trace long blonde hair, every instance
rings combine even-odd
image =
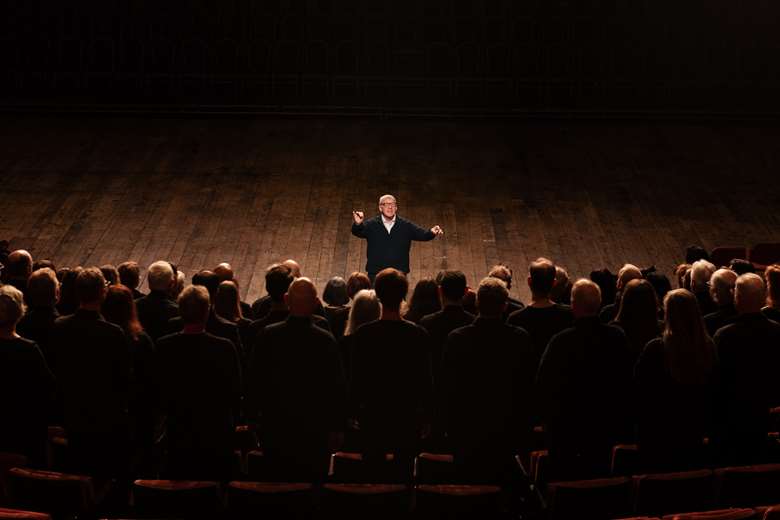
[[[374,290],[369,290],[363,289],[356,294],[353,300],[344,334],[346,336],[353,334],[360,325],[379,319],[381,312],[381,304]]]
[[[677,289],[669,292],[664,299],[665,315],[665,325],[663,335],[665,365],[669,373],[676,382],[683,384],[701,384],[705,383],[714,369],[716,359],[715,348],[712,340],[706,331],[699,306],[695,295],[686,289]]]

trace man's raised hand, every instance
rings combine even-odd
[[[442,228],[438,225],[433,226],[430,231],[436,236],[439,236],[444,234],[444,232]]]
[[[354,222],[359,225],[363,223],[364,217],[364,213],[361,211],[354,211],[353,209],[352,213]]]

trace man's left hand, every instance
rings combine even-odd
[[[444,233],[443,229],[438,225],[433,226],[430,231],[436,236],[443,235]]]

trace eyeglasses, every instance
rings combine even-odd
[[[397,203],[381,203],[380,206],[391,207],[397,207]]]

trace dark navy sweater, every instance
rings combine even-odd
[[[359,238],[365,238],[367,242],[367,259],[366,270],[370,275],[374,275],[383,269],[390,267],[395,268],[405,273],[409,273],[409,253],[412,241],[429,241],[435,237],[434,233],[398,216],[389,234],[382,221],[381,214],[367,220],[360,224],[352,224],[352,234]]]

